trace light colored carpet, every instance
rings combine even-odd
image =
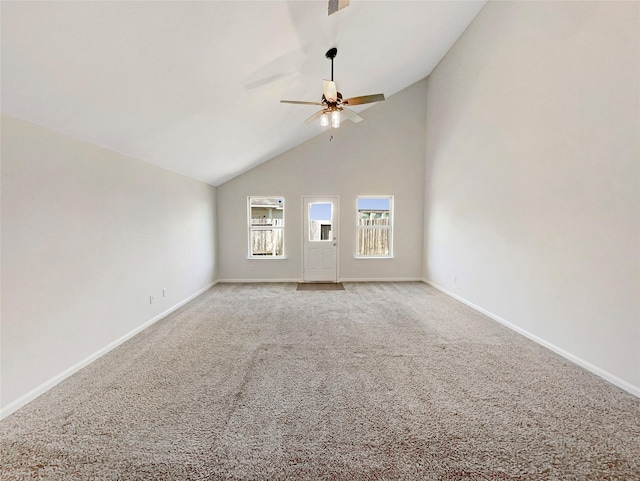
[[[640,480],[640,400],[514,333],[422,283],[348,283],[345,291],[296,291],[296,284],[219,285],[105,356],[0,423],[0,480],[280,480],[284,479],[329,480]]]

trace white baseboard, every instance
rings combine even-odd
[[[424,279],[417,277],[404,277],[402,278],[342,278],[338,279],[338,282],[420,282]],[[218,283],[300,283],[305,282],[301,279],[219,279]]]
[[[151,319],[119,338],[100,349],[96,352],[60,373],[45,382],[9,404],[0,410],[0,420],[7,417],[72,375],[115,348],[158,321],[162,319],[209,289],[219,282],[215,281]]]
[[[446,289],[428,280],[423,278],[422,281],[449,296],[455,299],[520,334],[582,367],[635,396],[640,398],[640,387],[631,384],[575,355],[531,333],[477,305]]]
[[[304,282],[300,279],[220,279],[216,282],[221,283],[295,283]]]
[[[416,278],[410,277],[404,277],[402,278],[342,278],[338,281],[343,282],[355,282],[353,283],[360,282],[419,282],[424,280],[422,278],[414,277]]]

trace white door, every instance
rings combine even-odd
[[[303,197],[304,222],[303,237],[303,281],[308,282],[337,282],[338,205],[338,197]]]

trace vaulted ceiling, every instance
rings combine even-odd
[[[330,78],[330,62],[324,56],[329,48],[338,47],[334,77],[344,98],[381,92],[388,97],[428,75],[484,5],[485,1],[358,1],[328,17],[326,1],[276,1],[8,2],[1,2],[1,102],[2,112],[216,186],[322,132],[319,122],[303,123],[318,107],[281,104],[280,99],[321,101],[323,79]],[[366,119],[366,106],[353,108]]]

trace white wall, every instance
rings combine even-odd
[[[428,79],[425,227],[425,277],[431,282],[524,331],[621,386],[640,396],[640,2],[489,2]]]
[[[364,121],[358,124],[344,121],[339,129],[331,129],[303,144],[218,187],[217,194],[220,280],[301,280],[302,274],[302,195],[339,195],[340,201],[339,276],[341,280],[357,279],[420,279],[422,275],[422,253],[426,95],[426,81],[421,81],[363,112]],[[355,259],[356,195],[395,195],[394,246],[395,259]],[[276,195],[285,197],[285,247],[287,260],[247,260],[247,199],[248,195]],[[300,123],[310,114],[301,107]]]
[[[212,283],[215,277],[215,188],[37,126],[2,115],[2,235],[1,284],[2,288],[1,327],[1,404],[5,414],[45,389],[87,359]],[[148,301],[151,294],[156,298],[152,304]],[[167,288],[166,297],[162,297],[162,288]]]

